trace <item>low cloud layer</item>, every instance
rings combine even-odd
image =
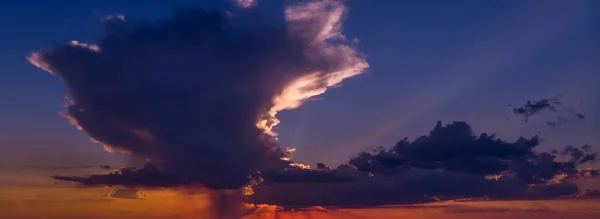
[[[582,191],[574,182],[581,179],[587,179],[600,176],[600,170],[580,167],[599,161],[598,153],[589,145],[578,147],[567,145],[563,149],[546,152],[539,152],[535,150],[541,141],[537,136],[517,138],[514,142],[506,141],[485,133],[475,135],[468,124],[464,122],[456,122],[445,125],[440,122],[427,134],[412,141],[404,138],[391,148],[380,148],[367,152],[362,152],[345,164],[332,168],[323,163],[317,164],[317,169],[305,169],[299,166],[280,165],[271,167],[261,172],[260,184],[252,186],[253,194],[245,198],[248,203],[276,205],[294,209],[315,206],[344,207],[360,207],[393,204],[408,204],[460,199],[523,200],[549,199],[568,196],[595,197],[599,191]],[[186,186],[191,183],[174,177],[158,173],[153,167],[149,166],[141,170],[122,170],[114,174],[85,177],[57,177],[57,179],[77,182],[86,185],[119,185],[131,188],[146,188]]]
[[[390,204],[416,203],[466,198],[471,199],[545,199],[594,193],[581,191],[573,182],[579,179],[597,177],[600,171],[592,169],[579,169],[583,165],[591,164],[598,161],[598,154],[593,152],[589,144],[579,147],[567,146],[561,150],[546,152],[535,151],[541,140],[536,136],[519,138],[514,141],[506,141],[485,133],[475,135],[470,126],[464,122],[456,122],[445,125],[439,122],[428,135],[421,136],[412,141],[403,138],[394,146],[361,153],[350,160],[348,164],[332,169],[323,168],[307,171],[287,170],[288,174],[294,176],[297,181],[275,181],[255,186],[255,195],[248,198],[250,202],[295,206],[368,206]],[[319,180],[308,181],[313,174],[308,172],[319,172],[330,175],[328,183],[323,183],[325,176]],[[333,179],[347,179],[338,182]],[[304,177],[296,176],[304,172]],[[327,165],[317,165],[323,167]]]
[[[119,170],[113,173],[106,175],[94,175],[81,177],[73,176],[75,177],[67,176],[54,176],[53,178],[57,180],[78,182],[79,183],[86,186],[92,186],[103,185],[114,186],[119,185],[133,188],[140,187],[152,188],[169,187],[184,185],[187,185],[194,182],[184,180],[175,176],[165,174],[160,172],[155,166],[148,165],[143,168],[138,170],[125,168]]]

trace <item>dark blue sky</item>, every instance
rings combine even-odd
[[[359,50],[366,54],[371,67],[367,73],[344,81],[341,87],[329,90],[318,100],[308,102],[299,109],[280,113],[281,124],[277,127],[282,145],[299,148],[294,159],[304,163],[314,164],[319,161],[334,164],[346,162],[350,156],[367,147],[388,146],[405,137],[411,138],[427,133],[439,119],[445,122],[466,121],[478,132],[496,133],[500,137],[512,140],[518,136],[538,134],[545,140],[540,149],[585,143],[600,146],[600,16],[600,4],[595,1],[572,0],[554,1],[384,1],[348,0],[349,12],[343,30],[349,38],[360,38]],[[133,19],[144,18],[156,19],[168,15],[173,7],[199,5],[193,1],[107,1],[41,1],[6,1],[0,12],[0,105],[0,160],[17,163],[72,164],[116,163],[123,160],[121,156],[104,152],[100,146],[90,142],[88,137],[71,126],[56,113],[63,109],[65,90],[58,80],[28,63],[25,57],[28,53],[55,42],[71,41],[94,42],[100,34],[101,20],[104,16],[117,13]],[[561,93],[565,104],[588,116],[582,123],[577,121],[552,128],[546,125],[544,115],[525,124],[511,114],[509,103],[520,104],[527,100],[551,97]]]

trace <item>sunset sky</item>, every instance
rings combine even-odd
[[[371,66],[367,73],[344,82],[341,87],[333,89],[299,109],[283,112],[279,118],[283,121],[278,127],[280,143],[298,148],[294,159],[306,163],[326,162],[333,164],[343,163],[356,152],[369,147],[391,145],[401,138],[425,134],[437,121],[466,121],[473,125],[475,131],[493,133],[510,139],[520,135],[538,134],[546,140],[544,148],[558,147],[567,144],[597,144],[600,140],[595,133],[600,129],[598,85],[600,64],[594,61],[600,54],[599,34],[597,4],[593,1],[549,1],[542,5],[535,1],[501,1],[495,2],[463,1],[459,3],[448,3],[429,1],[385,1],[373,4],[362,1],[348,1],[349,12],[344,28],[347,36],[360,38],[359,49],[366,54]],[[197,5],[196,1],[65,1],[56,2],[40,1],[14,1],[0,13],[3,30],[0,55],[3,59],[0,99],[4,104],[0,118],[4,126],[0,127],[2,158],[19,162],[26,160],[55,165],[118,163],[121,159],[114,155],[103,152],[102,148],[91,143],[86,135],[74,129],[56,113],[63,109],[65,91],[55,78],[30,65],[23,57],[28,53],[54,42],[71,41],[92,42],[98,37],[101,18],[108,14],[120,13],[132,18],[159,18],[168,14],[173,7]],[[530,99],[552,97],[560,93],[568,103],[589,117],[583,124],[573,124],[552,128],[545,125],[542,119],[525,124],[514,118],[505,120],[512,116],[509,104],[520,104]],[[69,156],[70,152],[82,156]]]
[[[345,2],[348,10],[343,23],[343,35],[364,55],[369,67],[363,74],[347,79],[296,109],[280,112],[276,117],[282,122],[275,127],[280,145],[297,148],[292,157],[295,162],[316,166],[317,161],[334,167],[345,163],[360,151],[379,146],[389,147],[405,137],[412,139],[427,134],[440,120],[446,123],[464,121],[471,125],[475,133],[485,132],[513,142],[520,136],[540,135],[541,143],[537,151],[547,151],[569,145],[591,144],[597,151],[600,146],[600,10],[600,2],[592,0],[426,1],[383,1],[349,0]],[[41,0],[10,0],[0,10],[0,125],[0,212],[23,208],[30,209],[39,208],[41,212],[67,212],[43,206],[46,200],[61,200],[68,204],[80,201],[81,212],[96,210],[92,205],[97,202],[109,209],[122,202],[135,207],[138,200],[98,199],[110,189],[73,189],[71,184],[55,184],[49,176],[57,174],[68,175],[103,174],[111,172],[103,169],[99,165],[110,165],[116,168],[144,162],[118,153],[107,153],[100,144],[92,142],[87,134],[74,128],[59,112],[64,112],[67,90],[59,80],[28,62],[25,56],[44,47],[73,40],[92,44],[102,37],[102,20],[108,15],[120,14],[131,20],[157,20],[169,16],[172,8],[218,7],[224,3],[217,1],[177,0],[92,0],[88,1],[70,0],[49,1]],[[572,121],[552,127],[545,123],[556,115],[546,111],[524,123],[511,109],[526,101],[559,96],[564,110],[568,108],[585,115],[585,119]],[[152,192],[141,208],[159,204],[152,202],[163,196],[178,196],[174,192]],[[257,2],[260,8],[278,13],[283,4],[269,4],[265,0]],[[597,181],[582,181],[586,188],[599,188]],[[192,213],[201,204],[187,209]],[[593,201],[580,206],[595,206]],[[14,218],[29,218],[17,213]],[[587,167],[600,168],[598,163]]]

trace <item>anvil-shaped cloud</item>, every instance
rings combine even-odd
[[[123,16],[113,16],[106,19],[106,36],[94,44],[86,44],[75,41],[51,47],[31,54],[28,58],[30,62],[60,78],[68,88],[69,98],[66,115],[76,127],[84,131],[111,151],[118,151],[146,158],[157,168],[158,173],[175,177],[183,182],[196,183],[212,189],[235,189],[245,186],[257,172],[280,161],[282,149],[278,151],[272,128],[279,123],[275,116],[279,111],[298,107],[312,96],[318,95],[347,78],[361,74],[369,65],[354,48],[345,43],[345,37],[341,33],[341,22],[346,9],[340,1],[308,1],[302,3],[286,5],[282,22],[257,19],[256,13],[263,13],[252,8],[235,12],[197,9],[175,11],[172,17],[155,22],[127,23]]]

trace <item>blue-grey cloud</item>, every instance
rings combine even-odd
[[[515,115],[522,117],[522,121],[528,122],[529,118],[533,116],[541,114],[546,111],[551,112],[555,114],[553,118],[547,120],[546,124],[553,127],[560,124],[564,124],[575,119],[580,121],[586,118],[586,116],[578,112],[572,107],[568,107],[564,109],[558,109],[563,104],[559,100],[560,95],[553,98],[547,98],[535,101],[528,100],[524,105],[518,107],[514,107],[512,110]]]
[[[556,107],[561,104],[556,97],[554,98],[542,99],[537,101],[533,101],[529,100],[522,106],[513,108],[513,113],[516,115],[522,116],[523,117],[523,121],[528,121],[529,117],[539,114],[545,111],[552,111],[556,112]]]

